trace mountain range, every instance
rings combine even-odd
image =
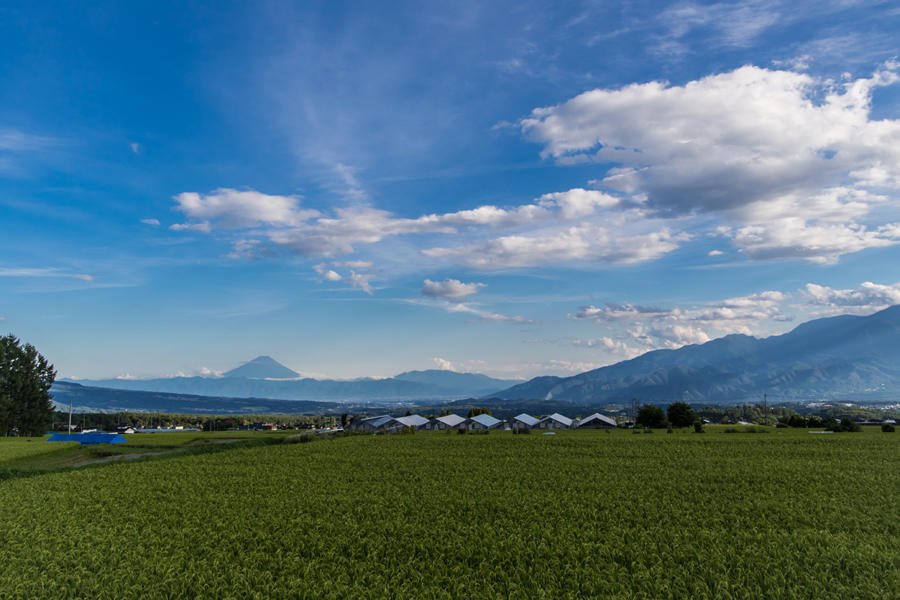
[[[900,398],[900,304],[865,317],[845,315],[808,321],[785,334],[761,339],[741,334],[730,335],[699,345],[690,345],[674,350],[655,350],[632,359],[569,377],[539,377],[491,395],[506,400],[540,399],[587,404],[627,402],[634,398],[646,403],[666,403],[678,400],[694,403],[735,403],[761,400],[766,393],[770,401],[849,400],[888,401]]]
[[[321,380],[304,377],[268,356],[260,356],[225,373],[220,377],[179,377],[148,379],[114,379],[69,381],[87,387],[220,397],[345,402],[368,402],[385,403],[416,400],[446,400],[489,395],[523,381],[495,379],[485,375],[441,370],[408,371],[387,379],[364,378],[352,380]]]

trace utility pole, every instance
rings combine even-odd
[[[764,419],[765,425],[768,425],[768,420],[767,399],[767,393],[764,392]]]
[[[68,434],[71,435],[72,431],[72,399],[70,395],[69,402],[69,406],[68,427]]]

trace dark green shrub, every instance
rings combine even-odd
[[[895,431],[895,427],[893,424],[887,423],[883,423],[881,426],[881,431],[884,432],[893,432]]]

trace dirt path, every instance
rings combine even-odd
[[[71,465],[74,467],[79,467],[87,465],[104,463],[122,460],[136,459],[137,458],[151,456],[157,456],[168,452],[151,452],[149,453],[141,453],[129,454],[115,455],[107,457],[78,462]]]

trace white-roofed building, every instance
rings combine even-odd
[[[592,429],[600,429],[617,428],[617,423],[612,418],[598,413],[594,413],[583,419],[575,425],[577,428]]]
[[[416,414],[402,417],[397,417],[395,420],[400,423],[405,427],[413,427],[417,429],[422,429],[431,422],[426,418]]]
[[[433,418],[426,427],[426,429],[437,430],[441,430],[465,428],[466,419],[465,418],[455,414],[451,414]]]
[[[486,414],[480,414],[469,418],[468,421],[468,425],[469,429],[478,430],[482,430],[493,429],[500,425],[501,421],[490,415]]]
[[[513,431],[517,431],[534,427],[539,423],[539,419],[525,413],[522,413],[510,419]]]
[[[392,432],[403,428],[404,425],[389,415],[380,415],[372,417],[357,419],[348,424],[347,429],[361,431],[368,431],[372,432],[381,431]]]
[[[558,413],[554,413],[537,422],[536,428],[543,429],[567,429],[572,427],[572,419]]]

